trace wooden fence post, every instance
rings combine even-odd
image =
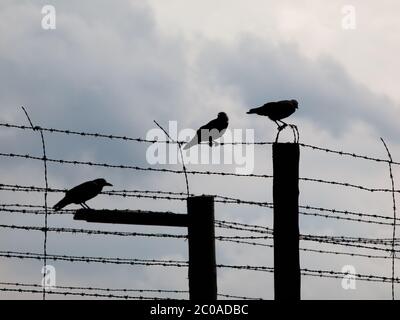
[[[299,254],[299,209],[298,201],[299,195],[299,163],[300,153],[299,144],[295,143],[273,143],[273,191],[274,213],[274,286],[275,300],[300,300],[301,284],[301,280]]]
[[[188,225],[189,255],[189,290],[190,300],[217,300],[217,276],[216,265],[215,242],[214,209],[214,197],[210,196],[200,196],[196,197],[191,197],[187,198],[188,216],[189,220]]]

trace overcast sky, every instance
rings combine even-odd
[[[400,3],[394,0],[311,1],[221,0],[186,1],[182,0],[148,0],[25,1],[0,0],[0,123],[28,124],[20,106],[27,108],[34,123],[41,126],[140,137],[145,137],[156,120],[167,127],[169,121],[177,121],[179,130],[186,128],[196,129],[223,111],[229,115],[231,129],[254,129],[256,140],[273,141],[277,127],[270,120],[245,115],[248,109],[270,101],[285,99],[298,99],[299,108],[289,121],[299,126],[300,142],[384,158],[388,157],[379,137],[385,138],[395,160],[400,160],[399,130],[400,94],[397,86],[400,67],[398,38],[400,23],[396,15],[400,8]],[[187,290],[187,269],[52,262],[56,268],[58,285]],[[50,234],[48,238],[48,253],[59,254],[156,259],[187,260],[187,243],[181,240]],[[87,180],[103,177],[110,181],[116,190],[129,189],[185,191],[184,176],[127,170],[48,164],[49,186],[56,188],[69,188]],[[48,156],[54,158],[131,165],[148,166],[145,144],[58,135],[45,133]],[[349,182],[370,187],[387,188],[391,187],[387,165],[301,149],[300,176]],[[393,216],[391,194],[373,193],[335,186],[300,182],[300,204]],[[272,201],[272,180],[238,177],[189,176],[191,191],[197,194],[216,194],[258,201]],[[391,297],[390,284],[357,281],[356,290],[343,290],[341,280],[302,277],[302,298],[307,299],[387,299]],[[218,269],[219,293],[273,299],[273,276],[269,273]],[[392,228],[373,224],[355,223],[300,215],[300,233],[360,237],[392,237]],[[353,265],[358,273],[391,276],[391,261],[301,252],[301,264],[303,268],[341,271],[343,265]],[[272,250],[268,248],[217,242],[217,263],[273,266]],[[0,157],[0,183],[44,186],[42,162],[12,159]],[[185,202],[113,198],[103,195],[87,203],[95,208],[120,208],[166,210],[185,213]],[[265,208],[216,204],[215,218],[272,227],[272,211]],[[0,152],[41,155],[40,137],[27,131],[0,128]],[[0,281],[40,283],[41,261],[0,259]],[[25,232],[5,229],[0,232],[0,251],[43,252],[43,233],[34,231]],[[49,216],[49,226],[135,231],[185,233],[179,229],[96,225],[72,220],[71,216]],[[272,174],[271,146],[255,146],[254,173]],[[1,203],[43,204],[43,195],[0,191]],[[1,213],[2,224],[43,225],[43,217]],[[56,30],[44,30],[41,26],[43,5],[53,5],[56,10]],[[355,29],[343,28],[344,5],[355,9]],[[235,165],[189,165],[190,170],[234,171]],[[302,247],[348,251],[352,249],[301,242]],[[19,295],[1,292],[0,298],[41,298],[41,295]],[[61,194],[49,194],[50,206],[60,199]],[[157,167],[180,169],[179,165],[167,165]],[[225,230],[217,229],[217,235],[228,234]],[[282,137],[291,139],[289,130]],[[359,249],[358,253],[377,253]]]

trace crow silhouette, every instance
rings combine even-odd
[[[227,114],[223,112],[219,112],[217,118],[211,121],[198,129],[195,136],[185,145],[183,149],[188,149],[197,144],[199,144],[203,141],[208,141],[210,148],[214,140],[220,138],[225,132],[229,124],[229,120]]]
[[[90,209],[85,202],[91,199],[100,194],[104,186],[113,186],[104,179],[94,179],[96,180],[89,181],[81,184],[67,191],[64,198],[54,205],[53,209],[56,211],[60,210],[66,206],[70,204],[80,204],[83,208]]]
[[[287,124],[281,120],[288,117],[295,112],[298,107],[298,102],[295,100],[283,100],[281,101],[265,103],[263,106],[256,108],[250,109],[246,114],[255,114],[259,115],[266,116],[277,124],[279,130],[281,130],[287,126]],[[278,121],[281,122],[282,125],[279,124]]]

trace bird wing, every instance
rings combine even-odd
[[[88,201],[89,200],[96,196],[101,192],[101,188],[95,183],[93,181],[90,181],[83,183],[67,191],[66,196],[72,203],[77,203],[77,204]]]
[[[212,120],[205,125],[200,128],[197,132],[197,135],[201,137],[201,141],[208,141],[211,136],[212,141],[213,140],[217,139],[223,135],[226,130],[228,126],[228,122],[224,120],[216,118],[217,119]],[[204,137],[199,134],[204,131]]]
[[[59,211],[60,210],[71,203],[67,197],[66,196],[58,202],[53,206],[53,208],[55,211]]]
[[[210,130],[217,129],[215,130],[221,131],[227,128],[228,126],[228,122],[224,120],[217,118],[212,120],[205,125],[200,128],[199,130],[203,129]]]
[[[259,115],[268,116],[271,112],[271,111],[275,109],[277,103],[275,102],[268,102],[270,103],[265,103],[263,106],[251,109],[249,112],[250,113],[254,113]]]
[[[217,118],[212,120],[198,129],[195,136],[192,139],[192,140],[185,145],[184,150],[188,149],[193,146],[199,143],[200,142],[205,141],[214,140],[219,138],[225,133],[227,126],[228,128],[228,123],[227,121]]]
[[[268,112],[268,116],[273,120],[280,120],[285,118],[289,116],[293,113],[294,113],[296,108],[292,102],[287,100],[283,100],[283,101],[276,102],[275,106],[269,108]]]
[[[186,150],[197,144],[198,144],[198,136],[196,132],[196,134],[188,143],[187,142],[183,148],[185,150]]]
[[[216,129],[218,125],[218,119],[214,119],[212,120],[206,124],[199,128],[201,129],[198,130],[209,130]]]
[[[264,116],[268,116],[270,119],[274,121],[283,119],[289,116],[296,111],[296,107],[292,101],[288,100],[281,100],[283,101],[265,103],[263,106],[249,110],[248,113],[251,114],[256,114]]]

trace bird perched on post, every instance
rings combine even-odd
[[[228,126],[229,122],[228,115],[224,112],[219,112],[217,118],[211,121],[198,129],[195,136],[185,145],[183,149],[188,149],[194,145],[199,144],[203,141],[208,141],[210,148],[214,140],[220,138],[225,132]]]
[[[84,209],[90,209],[86,202],[101,193],[104,186],[113,186],[104,179],[94,179],[96,180],[89,181],[81,184],[67,191],[64,198],[54,205],[53,209],[56,211],[60,210],[66,206],[73,203],[81,205]]]
[[[265,103],[263,106],[256,108],[250,109],[246,114],[255,114],[259,115],[266,116],[277,124],[279,131],[285,128],[287,124],[281,120],[286,118],[295,112],[298,107],[298,102],[295,100],[283,100],[281,101]],[[281,122],[282,125],[279,124],[278,121]]]

